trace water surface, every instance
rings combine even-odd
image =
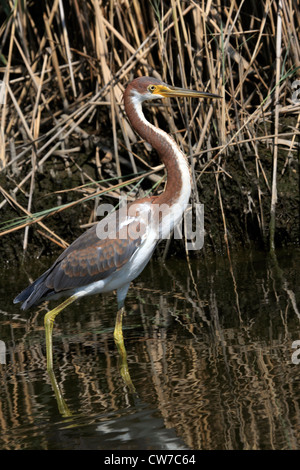
[[[277,252],[277,263],[262,252],[233,252],[231,265],[226,255],[191,261],[190,267],[185,259],[170,259],[163,265],[153,261],[133,284],[127,299],[127,314],[124,320],[124,333],[129,371],[135,393],[123,381],[119,367],[119,355],[112,338],[117,304],[113,294],[82,299],[71,305],[57,317],[53,334],[56,390],[46,371],[43,316],[55,303],[47,303],[24,313],[12,301],[16,294],[50,265],[51,259],[33,260],[25,266],[8,264],[2,266],[0,285],[0,449],[103,449],[108,450],[157,449],[300,449],[300,368],[293,342],[300,339],[299,250],[291,249]],[[57,396],[57,389],[61,393],[62,407]]]

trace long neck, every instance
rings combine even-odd
[[[191,188],[191,183],[190,174],[186,157],[181,151],[171,136],[162,130],[157,128],[147,121],[143,113],[141,103],[133,94],[125,92],[124,97],[125,110],[133,128],[137,131],[139,135],[149,143],[158,153],[167,170],[167,183],[164,191],[159,197],[157,202],[161,204],[170,204],[168,205],[178,204],[182,205],[187,204],[190,196]]]

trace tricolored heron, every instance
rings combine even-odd
[[[49,269],[15,298],[14,303],[23,302],[22,309],[27,309],[45,300],[56,299],[65,296],[69,298],[45,315],[45,323],[47,358],[47,367],[49,371],[53,369],[52,332],[54,319],[64,308],[81,296],[108,292],[116,290],[118,307],[114,336],[116,342],[121,348],[123,344],[122,319],[124,308],[124,303],[130,284],[142,271],[150,259],[159,240],[166,237],[181,219],[191,191],[191,180],[187,159],[175,142],[167,133],[148,122],[143,114],[142,105],[143,101],[173,97],[221,98],[218,95],[170,86],[160,80],[149,77],[140,77],[132,81],[127,87],[124,94],[125,110],[132,126],[140,136],[148,142],[158,153],[167,170],[167,182],[164,192],[158,196],[140,199],[134,202],[134,210],[124,215],[120,210],[104,218],[100,223],[102,227],[109,227],[112,221],[116,224],[112,238],[108,232],[106,238],[99,237],[99,227],[94,226],[84,233],[63,252]],[[164,212],[159,216],[159,208],[164,205]]]

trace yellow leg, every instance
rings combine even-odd
[[[56,399],[58,407],[58,409],[60,413],[63,417],[71,417],[72,415],[64,399],[56,379],[53,369],[49,369],[48,372],[49,377],[51,381],[52,387],[55,394]]]
[[[79,297],[74,295],[73,295],[58,306],[49,312],[45,315],[44,320],[46,340],[46,344],[47,366],[47,370],[52,372],[53,368],[53,361],[52,338],[52,334],[54,319],[63,309],[69,305]]]
[[[122,327],[122,323],[124,311],[124,307],[123,307],[118,310],[116,320],[114,332],[114,337],[116,345],[117,344],[123,345],[125,351],[123,334]]]
[[[115,343],[118,349],[120,357],[120,364],[119,362],[120,373],[125,383],[128,387],[131,392],[135,392],[135,389],[131,379],[128,367],[127,358],[126,347],[125,349],[122,327],[122,322],[124,311],[124,306],[118,310],[114,332],[114,337]]]

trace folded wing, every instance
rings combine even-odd
[[[97,281],[105,279],[115,272],[121,269],[130,259],[145,239],[147,232],[147,226],[145,215],[123,216],[120,211],[116,211],[85,232],[66,249],[49,269],[15,298],[14,303],[23,302],[22,309],[26,309],[55,294],[81,287]]]

